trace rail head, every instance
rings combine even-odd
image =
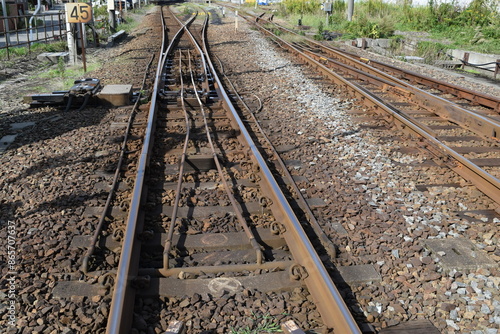
[[[252,24],[256,25],[266,34],[279,40],[281,44],[285,46],[303,60],[311,65],[328,77],[338,82],[347,89],[366,101],[372,106],[384,111],[393,117],[398,123],[403,125],[406,131],[421,138],[426,141],[428,146],[435,148],[430,151],[434,154],[439,151],[441,158],[456,162],[451,168],[456,172],[467,180],[473,183],[478,189],[484,193],[500,206],[500,180],[485,170],[481,168],[434,137],[430,131],[426,127],[392,107],[387,105],[364,89],[347,80],[327,67],[299,50],[290,43],[281,39],[271,31],[256,22],[248,20]],[[484,117],[478,118],[483,119]]]
[[[132,318],[131,314],[127,314],[130,310],[130,300],[133,296],[133,290],[130,285],[132,279],[137,269],[132,264],[132,260],[136,246],[141,202],[143,195],[145,177],[153,144],[153,137],[155,129],[157,106],[157,101],[161,76],[167,57],[171,52],[186,27],[182,26],[169,43],[165,51],[165,45],[167,38],[167,30],[165,26],[165,19],[161,8],[161,17],[164,28],[162,37],[163,41],[162,45],[161,56],[158,64],[152,98],[149,111],[148,120],[143,143],[143,147],[140,156],[127,220],[125,234],[123,239],[122,250],[116,275],[111,304],[106,330],[107,334],[120,334],[128,332]],[[193,16],[190,20],[190,23],[194,20]]]
[[[222,82],[218,76],[211,59],[207,56],[207,62],[213,74],[217,87],[223,97],[223,103],[226,109],[232,114],[240,129],[242,134],[257,162],[262,172],[268,180],[266,187],[278,201],[276,202],[282,203],[283,217],[286,217],[290,225],[285,235],[291,248],[291,251],[294,256],[305,269],[309,275],[304,280],[310,290],[311,294],[316,301],[323,320],[325,324],[339,333],[361,333],[361,332],[335,285],[311,243],[300,222],[271,172],[266,162],[238,114],[223,86]],[[204,49],[207,49],[206,40],[204,40]]]

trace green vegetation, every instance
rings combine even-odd
[[[244,328],[239,329],[231,328],[231,334],[252,334],[271,333],[282,332],[280,325],[273,321],[272,316],[268,315],[261,316],[257,316],[252,312],[253,317],[252,320],[254,322],[254,326],[247,326]]]
[[[380,0],[364,0],[355,3],[355,9],[352,22],[346,20],[347,0],[334,0],[332,4],[332,13],[326,23],[326,14],[321,9],[321,0],[285,0],[277,7],[277,14],[294,23],[301,19],[303,25],[312,27],[319,31],[315,38],[320,38],[322,30],[341,32],[346,40],[360,37],[379,38],[394,38],[395,30],[424,32],[430,34],[429,39],[449,40],[448,48],[465,48],[469,50],[487,53],[500,53],[500,0],[473,0],[469,5],[462,7],[454,0],[449,1],[441,0],[428,0],[427,6],[412,6],[412,0],[398,0],[395,4]],[[428,43],[418,49],[430,47]],[[438,44],[434,48],[444,47]]]
[[[74,80],[86,77],[81,64],[73,66],[67,67],[64,61],[60,57],[58,64],[54,67],[44,72],[39,74],[35,79],[62,79],[58,82],[60,86],[55,89],[69,89],[73,84]],[[94,63],[87,63],[87,71],[92,71],[99,68],[100,64]],[[45,89],[47,87],[42,87]]]
[[[139,25],[139,22],[135,20],[130,16],[127,16],[124,21],[117,26],[117,31],[121,30],[125,30],[128,34],[130,32]]]
[[[300,35],[292,34],[286,33],[288,34],[283,34],[279,37],[286,41],[290,43],[299,43],[304,41],[304,37]]]
[[[97,6],[93,8],[94,21],[94,25],[95,29],[99,29],[101,33],[103,38],[107,38],[109,34],[110,27],[109,24],[107,6]]]
[[[59,52],[67,50],[66,45],[67,45],[65,41],[57,41],[59,42],[47,43],[33,43],[30,48],[26,47],[20,47],[10,48],[9,51],[10,57],[22,57],[28,55],[29,52],[41,53],[46,52]],[[7,60],[7,49],[0,49],[0,60]]]
[[[151,4],[145,5],[141,5],[141,7],[140,8],[136,8],[132,9],[132,12],[136,14],[145,14],[147,11],[149,9],[155,6],[156,5],[149,3]]]
[[[418,43],[416,53],[416,55],[425,58],[427,62],[431,63],[435,60],[440,59],[446,59],[445,51],[450,48],[445,45],[440,43],[434,42],[423,41]]]

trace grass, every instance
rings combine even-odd
[[[132,18],[133,17],[127,16],[124,22],[119,24],[116,29],[117,31],[124,30],[128,33],[132,31],[134,29],[139,25],[139,22],[138,22]]]
[[[394,3],[381,0],[362,0],[356,2],[352,21],[348,22],[346,18],[346,3],[342,0],[333,0],[332,5],[332,14],[326,23],[326,13],[321,10],[319,0],[311,0],[304,3],[297,0],[285,0],[280,4],[275,6],[276,15],[282,17],[292,25],[296,25],[300,18],[303,25],[310,26],[312,32],[324,30],[341,32],[344,39],[352,39],[361,37],[376,38],[392,38],[396,30],[407,31],[420,31],[429,33],[431,39],[450,40],[449,48],[464,48],[471,51],[500,54],[500,0],[473,0],[466,6],[460,6],[456,0],[428,0],[428,4],[424,6],[413,6],[411,0],[400,0]]]
[[[267,314],[262,316],[258,316],[252,312],[253,317],[252,321],[256,322],[255,326],[248,326],[239,329],[231,328],[231,334],[254,334],[269,333],[273,333],[282,332],[280,325],[274,322],[271,316]]]
[[[156,5],[150,4],[146,4],[148,5],[141,5],[141,7],[140,8],[136,8],[132,9],[132,12],[136,14],[144,14],[151,8],[155,6]]]
[[[299,43],[304,41],[304,36],[297,35],[293,34],[282,34],[284,35],[280,36],[282,39],[290,43]]]
[[[51,89],[54,90],[65,90],[71,88],[73,85],[75,80],[86,77],[83,70],[83,66],[81,64],[68,67],[62,62],[60,61],[55,68],[50,69],[32,78],[33,79],[60,79],[55,86],[58,86]],[[92,71],[99,68],[100,64],[94,63],[87,64],[87,72]],[[47,87],[41,87],[41,90],[47,90]]]
[[[67,50],[67,45],[65,41],[56,41],[58,42],[46,43],[33,43],[30,48],[26,47],[18,47],[10,48],[9,51],[10,57],[23,57],[29,54],[29,52],[35,53],[50,52],[59,52]],[[7,49],[0,49],[0,60],[7,60]]]

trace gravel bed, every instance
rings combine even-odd
[[[372,264],[381,275],[382,281],[349,286],[339,286],[356,316],[370,322],[379,329],[413,319],[428,318],[442,333],[497,333],[500,325],[499,286],[500,282],[498,236],[498,224],[500,220],[483,217],[474,222],[457,217],[454,212],[494,208],[492,201],[464,182],[451,171],[437,167],[419,167],[418,162],[429,160],[429,156],[421,154],[404,155],[397,149],[413,145],[398,131],[376,131],[360,126],[348,113],[358,108],[355,101],[346,100],[336,92],[327,91],[308,77],[304,67],[293,62],[286,55],[274,49],[274,45],[255,31],[241,28],[234,33],[233,18],[227,18],[223,25],[211,26],[209,38],[217,41],[212,49],[222,61],[227,75],[236,83],[239,90],[256,94],[264,101],[264,109],[258,116],[266,126],[275,145],[292,144],[298,147],[284,154],[284,159],[300,159],[302,166],[291,171],[295,174],[306,176],[310,185],[305,191],[308,197],[321,197],[328,203],[327,207],[316,211],[321,222],[339,248],[340,256],[335,261],[337,265]],[[491,268],[465,271],[444,271],[434,254],[424,247],[426,240],[451,238],[464,237],[486,252],[496,265]],[[461,182],[465,187],[452,188],[448,187],[433,188],[423,192],[416,190],[416,184],[435,184]],[[479,84],[463,77],[459,82],[474,90]],[[349,235],[338,234],[333,226],[339,222]],[[436,70],[441,78],[456,82],[457,78]],[[495,88],[485,86],[484,91],[491,93]]]
[[[472,220],[457,216],[456,211],[494,209],[492,202],[449,170],[417,164],[430,158],[423,154],[404,154],[397,150],[413,144],[397,131],[383,132],[360,126],[348,112],[357,109],[356,101],[345,100],[337,91],[328,91],[308,78],[305,67],[295,64],[258,33],[240,21],[240,30],[234,31],[234,19],[229,13],[220,25],[212,25],[208,31],[213,50],[220,58],[228,75],[236,82],[239,90],[256,94],[264,101],[264,110],[259,114],[275,145],[295,144],[296,148],[287,152],[283,158],[302,160],[302,165],[293,169],[292,174],[306,176],[309,181],[302,187],[306,196],[323,198],[328,206],[315,210],[318,219],[339,249],[336,265],[372,264],[381,276],[381,281],[339,287],[349,306],[358,319],[370,322],[378,329],[416,318],[427,318],[443,333],[498,333],[500,326],[499,220],[472,213]],[[9,326],[9,268],[2,266],[0,297],[0,333],[97,333],[104,326],[109,309],[110,297],[54,299],[51,291],[57,281],[78,279],[82,250],[70,250],[69,245],[74,236],[92,233],[97,220],[84,215],[86,207],[103,205],[107,194],[96,185],[110,181],[109,171],[113,169],[118,155],[120,131],[110,129],[116,117],[128,114],[130,109],[89,108],[82,112],[71,111],[65,114],[54,108],[29,110],[19,97],[40,83],[29,80],[30,72],[23,72],[20,77],[10,72],[8,80],[0,83],[1,135],[11,134],[10,123],[35,122],[19,132],[16,141],[0,158],[1,209],[0,236],[7,241],[9,220],[16,228],[16,326]],[[148,15],[136,32],[115,48],[96,51],[88,57],[105,63],[103,68],[86,76],[100,78],[105,83],[133,83],[136,90],[153,51],[158,49],[156,18]],[[274,295],[259,296],[248,290],[254,299],[251,306],[228,296],[214,300],[207,296],[143,302],[155,309],[157,303],[169,306],[195,304],[205,299],[209,307],[202,310],[207,317],[216,317],[215,312],[224,309],[234,322],[226,327],[250,325],[252,318],[239,308],[230,315],[228,309],[240,304],[242,308],[273,312],[262,301],[273,300],[297,318],[303,305],[294,299],[275,299]],[[495,263],[495,267],[460,271],[445,271],[435,256],[423,244],[429,240],[459,237],[469,239]],[[499,90],[446,72],[389,60],[474,89],[498,96]],[[427,191],[416,191],[416,184],[439,184],[458,183],[463,187],[429,187]],[[6,242],[0,254],[2,264],[6,262]],[[339,233],[339,224],[348,234]],[[199,326],[195,319],[189,319],[194,326]],[[41,69],[35,65],[31,65],[35,72]],[[304,304],[311,303],[306,295]]]
[[[132,111],[132,106],[118,108],[88,107],[81,112],[47,107],[39,109],[30,109],[22,101],[23,95],[34,92],[41,83],[48,93],[59,84],[58,79],[47,80],[29,79],[51,67],[42,66],[33,57],[12,63],[23,68],[17,76],[11,71],[5,82],[0,82],[0,98],[2,102],[0,137],[7,135],[17,135],[15,141],[0,157],[0,237],[7,242],[8,232],[15,229],[14,250],[15,258],[12,270],[2,264],[0,292],[0,333],[95,333],[105,324],[110,298],[99,296],[89,298],[75,297],[70,300],[54,298],[52,292],[56,282],[83,279],[80,269],[83,249],[71,249],[70,244],[75,236],[92,235],[99,219],[86,213],[86,208],[104,206],[118,158],[124,130],[111,126],[115,122],[119,122]],[[146,19],[143,24],[121,44],[109,49],[88,50],[88,63],[97,62],[104,65],[97,71],[86,73],[86,77],[100,78],[103,84],[132,84],[135,90],[140,89],[145,70],[153,52],[160,48],[160,39],[145,34],[159,27]],[[7,243],[2,243],[0,262],[6,263]],[[23,128],[16,130],[10,125],[27,122]],[[143,14],[137,16],[150,18],[152,14]]]

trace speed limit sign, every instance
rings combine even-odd
[[[90,5],[85,3],[67,3],[65,4],[67,23],[89,23],[92,19],[92,9]]]

